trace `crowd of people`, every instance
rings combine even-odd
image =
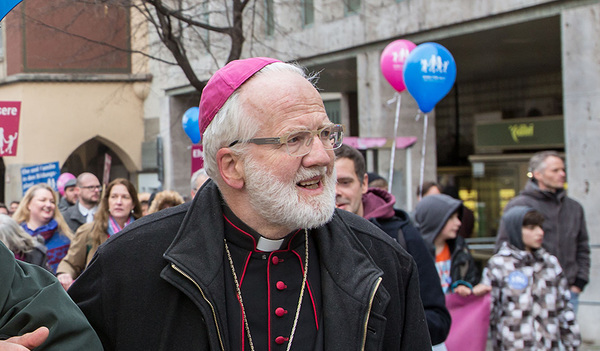
[[[431,182],[418,187],[418,203],[413,214],[401,209],[383,177],[367,172],[362,152],[343,144],[343,126],[330,123],[319,94],[301,68],[269,58],[255,58],[230,62],[209,80],[200,100],[200,129],[204,146],[205,168],[191,175],[191,201],[184,204],[183,196],[170,190],[140,195],[129,180],[118,177],[103,187],[95,175],[86,171],[64,185],[60,196],[47,184],[33,185],[14,209],[0,206],[0,237],[0,256],[3,279],[12,283],[0,289],[0,337],[0,351],[7,342],[30,349],[41,345],[50,349],[140,349],[261,350],[286,348],[292,350],[445,350],[455,315],[446,303],[448,296],[490,296],[489,317],[494,350],[576,350],[581,342],[576,317],[577,296],[589,281],[589,246],[582,206],[564,194],[564,164],[555,152],[536,154],[531,161],[532,181],[505,209],[498,237],[498,250],[481,273],[476,265],[465,239],[472,235],[472,214],[456,195]]]

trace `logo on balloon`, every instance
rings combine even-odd
[[[453,57],[449,51],[441,45],[436,43],[425,43],[418,46],[409,54],[404,64],[403,79],[407,89],[417,102],[421,111],[427,113],[431,111],[440,100],[448,94],[454,84],[456,77],[456,65]]]
[[[388,44],[381,54],[380,63],[380,67],[383,75],[390,84],[396,91],[401,92],[406,89],[403,76],[403,70],[405,62],[410,53],[416,46],[415,44],[407,40],[400,39]]]
[[[185,132],[191,140],[194,145],[200,142],[201,138],[199,127],[199,107],[193,107],[186,110],[182,118],[182,126]]]

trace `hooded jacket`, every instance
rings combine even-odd
[[[407,213],[398,209],[394,209],[395,197],[383,189],[371,188],[362,196],[364,217],[379,227],[391,237],[398,240],[397,235],[403,235],[404,247],[416,262],[419,275],[420,287],[420,294],[427,320],[428,327],[431,340],[434,345],[442,343],[446,338],[449,332],[451,323],[451,317],[445,305],[445,300],[436,269],[431,256],[419,232],[413,225]]]
[[[564,190],[560,190],[555,193],[541,190],[535,181],[529,181],[522,192],[507,204],[504,212],[515,206],[528,206],[542,213],[545,218],[542,228],[544,232],[543,246],[548,252],[557,257],[565,273],[569,285],[576,285],[582,290],[589,281],[590,261],[590,251],[589,240],[583,208],[578,202],[567,196]],[[500,247],[502,243],[508,240],[508,235],[502,222],[497,233],[496,248]]]
[[[69,291],[99,335],[106,350],[231,350],[228,326],[227,300],[224,293],[226,277],[230,276],[225,255],[222,198],[214,182],[209,180],[196,195],[193,202],[167,209],[140,219],[113,236],[99,248],[93,260]],[[324,350],[431,350],[423,307],[420,301],[417,270],[413,259],[394,241],[366,220],[342,210],[336,210],[331,222],[310,231],[319,253],[323,315]],[[293,350],[302,345],[294,343]]]
[[[494,350],[559,350],[559,341],[563,343],[566,350],[575,350],[581,343],[579,328],[569,301],[570,295],[566,279],[556,257],[550,254],[542,248],[530,252],[526,251],[522,239],[522,226],[524,215],[534,209],[524,206],[515,206],[504,213],[502,221],[509,238],[509,242],[504,242],[498,253],[489,260],[481,283],[492,287],[490,325]]]
[[[462,202],[447,195],[443,194],[427,195],[417,204],[415,212],[415,217],[424,240],[428,246],[432,257],[435,257],[435,248],[434,241],[441,232],[449,218],[455,213],[459,211],[462,206]],[[446,241],[449,247],[451,255],[451,264],[450,273],[452,281],[450,288],[452,290],[459,285],[465,285],[471,288],[479,282],[480,278],[478,270],[472,257],[469,251],[468,245],[462,237],[457,235],[457,237]]]

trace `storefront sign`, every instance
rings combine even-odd
[[[564,127],[563,116],[552,116],[550,117],[543,117],[516,119],[512,119],[497,121],[487,121],[477,122],[475,131],[476,147],[477,151],[485,151],[489,149],[497,150],[514,149],[528,149],[559,148],[564,147]]]
[[[0,157],[9,156],[15,156],[17,152],[19,126],[21,103],[20,101],[0,101]]]

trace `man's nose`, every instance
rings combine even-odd
[[[304,167],[321,166],[326,166],[330,164],[332,160],[333,155],[333,151],[326,150],[319,136],[315,135],[312,140],[312,145],[311,150],[308,154],[304,156],[302,162]]]

